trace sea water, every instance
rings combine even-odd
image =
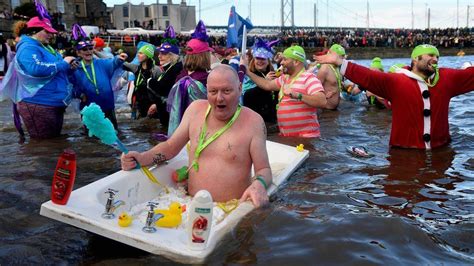
[[[284,138],[271,133],[268,139],[293,146],[301,144],[311,152],[309,158],[272,197],[270,207],[252,212],[226,237],[208,260],[216,264],[259,264],[263,265],[326,264],[474,264],[474,106],[474,92],[451,99],[449,119],[452,141],[450,145],[430,152],[412,150],[388,149],[391,120],[390,111],[378,109],[361,104],[342,102],[338,111],[323,112],[319,115],[322,137],[318,139]],[[78,114],[67,111],[62,137],[50,140],[33,141],[28,138],[21,144],[11,118],[11,104],[3,101],[0,105],[0,166],[0,265],[19,264],[142,264],[171,263],[166,259],[39,215],[40,204],[50,199],[51,184],[57,159],[65,148],[71,148],[77,153],[77,174],[74,189],[78,188],[120,170],[120,152],[84,135]],[[131,150],[145,151],[157,143],[152,137],[152,133],[163,132],[155,120],[131,120],[128,107],[124,100],[124,92],[117,106],[120,139]],[[365,145],[375,156],[369,159],[355,158],[345,151],[348,145]],[[458,68],[466,61],[474,61],[474,56],[459,57],[441,57],[439,66]],[[393,63],[410,63],[408,58],[383,60],[385,70]],[[358,62],[368,66],[370,61],[366,60]]]

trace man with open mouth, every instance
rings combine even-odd
[[[353,82],[390,101],[392,108],[392,124],[390,140],[390,146],[395,147],[426,149],[436,148],[448,144],[451,139],[449,132],[448,116],[449,104],[451,98],[474,90],[474,68],[469,68],[462,70],[446,68],[438,68],[439,52],[435,46],[423,44],[414,48],[411,55],[411,65],[409,69],[401,68],[396,69],[396,73],[387,73],[377,72],[350,62],[329,54],[316,58],[321,63],[333,63],[341,66],[341,73]]]

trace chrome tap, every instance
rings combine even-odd
[[[155,216],[154,209],[157,207],[158,203],[153,202],[149,202],[147,206],[150,208],[148,211],[146,222],[145,226],[141,230],[147,233],[152,233],[156,232],[156,228],[153,226],[155,222],[163,217],[163,215],[161,214],[156,214]]]
[[[119,191],[112,189],[109,188],[105,193],[109,193],[109,198],[108,196],[107,202],[105,206],[105,212],[100,216],[105,219],[113,219],[115,216],[113,212],[119,207],[126,204],[125,203],[125,202],[121,200],[114,201],[114,197],[117,192]]]

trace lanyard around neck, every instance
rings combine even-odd
[[[299,73],[294,77],[293,77],[288,85],[288,87],[292,88],[291,87],[293,84],[299,77],[304,71],[306,69],[302,68]],[[285,83],[283,83],[280,89],[279,94],[277,108],[278,109],[279,104],[281,101],[284,95],[284,87]]]
[[[439,70],[440,69],[436,68],[434,76],[432,79],[432,82],[429,82],[429,77],[428,80],[425,80],[425,84],[429,87],[434,87],[437,83],[439,80]]]
[[[49,45],[45,45],[47,46],[43,45],[40,41],[40,43],[42,46],[44,48],[50,53],[53,55],[56,55],[56,51]]]
[[[209,139],[205,140],[205,137],[207,133],[207,118],[211,110],[211,106],[209,104],[206,114],[204,124],[201,131],[199,136],[198,145],[195,150],[194,159],[191,165],[188,169],[188,172],[192,166],[195,170],[197,173],[199,170],[199,165],[197,161],[199,158],[201,152],[211,143],[219,137],[228,129],[232,126],[235,121],[239,116],[241,111],[241,107],[239,104],[236,111],[230,121],[228,121],[226,125],[213,134]]]
[[[56,55],[56,53],[55,49],[50,46],[49,44],[45,46],[44,44],[35,37],[33,37],[31,38],[39,42],[42,47],[46,50],[53,55]]]
[[[340,92],[342,89],[342,78],[339,71],[337,71],[333,65],[329,65],[329,66],[333,71],[336,77],[336,79],[338,83],[338,88]]]
[[[97,86],[95,70],[94,65],[94,63],[92,59],[90,67],[91,65],[92,79],[88,72],[85,66],[84,61],[81,61],[81,64],[86,76],[88,80],[92,82],[95,87],[96,92],[97,96],[99,94],[99,90]]]
[[[137,77],[135,88],[136,89],[140,86],[143,81],[143,76],[141,72],[142,72],[142,70],[140,67],[139,73]]]
[[[177,63],[174,63],[168,67],[165,71],[166,72],[161,73],[157,80],[160,81],[165,74]]]

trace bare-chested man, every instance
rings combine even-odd
[[[338,106],[340,101],[340,92],[342,89],[343,84],[342,81],[342,76],[338,66],[331,64],[322,64],[317,74],[317,78],[320,80],[323,85],[327,101],[325,109],[335,110]],[[337,55],[344,59],[346,56],[345,50],[342,46],[338,44],[334,44],[329,49],[328,53]]]
[[[208,100],[196,100],[187,109],[179,126],[170,139],[143,153],[130,152],[121,156],[122,169],[127,170],[134,169],[137,160],[141,165],[157,164],[172,158],[190,141],[188,192],[193,195],[200,190],[204,189],[210,192],[214,200],[220,202],[238,198],[242,201],[250,199],[257,208],[268,203],[268,198],[265,186],[271,185],[272,177],[266,147],[266,128],[263,119],[256,113],[248,108],[239,106],[239,99],[241,95],[241,88],[236,70],[227,65],[218,65],[208,76],[207,84]],[[252,162],[254,166],[255,176],[250,176]]]

